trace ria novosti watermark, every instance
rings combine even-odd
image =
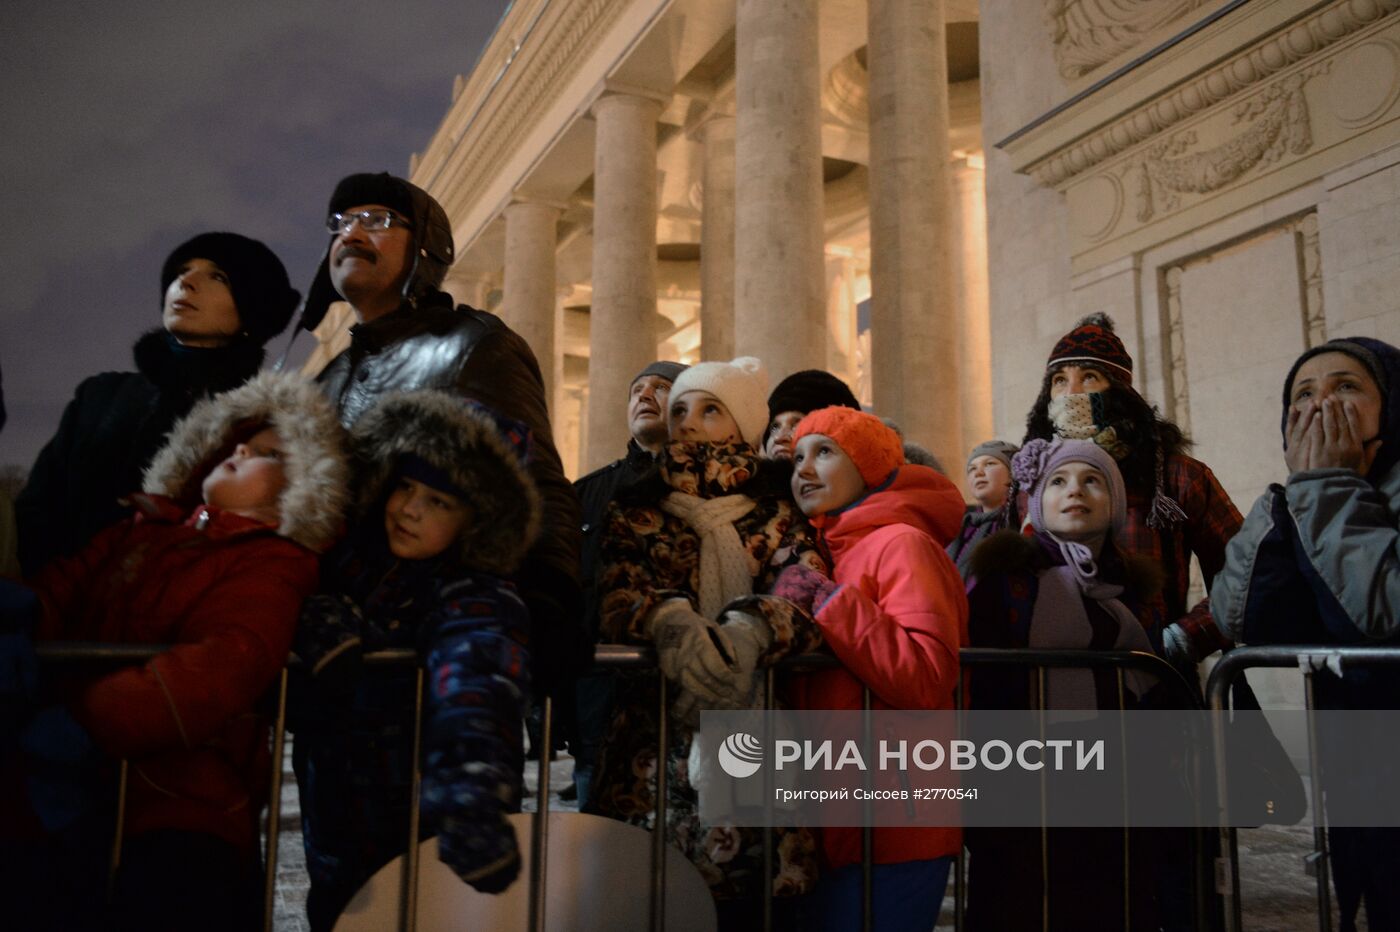
[[[704,712],[687,771],[699,794],[702,819],[756,825],[1216,826],[1223,815],[1235,825],[1296,821],[1308,813],[1299,774],[1320,767],[1331,825],[1400,825],[1400,803],[1389,789],[1400,781],[1400,750],[1375,739],[1400,727],[1400,712],[1318,712],[1317,727],[1324,739],[1310,757],[1305,712],[1236,713],[1232,721],[1198,711],[978,711],[958,712],[740,712]],[[1217,724],[1224,742],[1225,797],[1220,795],[1221,763],[1214,754]]]
[[[839,745],[830,738],[822,741],[782,739],[774,741],[774,769],[779,772],[796,764],[803,771],[877,770],[964,771],[978,770],[1002,771],[1014,765],[1026,771],[1041,770],[1048,766],[1055,770],[1104,770],[1105,740],[1026,739],[1014,747],[1009,742],[993,738],[980,746],[968,739],[954,739],[946,743],[926,738],[918,741],[880,739],[876,745],[874,762],[867,762],[859,741],[850,738]],[[750,777],[760,770],[764,756],[762,742],[748,733],[738,732],[725,739],[716,757],[724,772],[735,780]]]

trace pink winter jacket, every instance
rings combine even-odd
[[[958,650],[968,641],[968,610],[962,579],[944,547],[958,532],[964,511],[963,498],[951,481],[931,468],[904,464],[889,485],[876,489],[843,510],[811,518],[834,559],[833,577],[840,587],[814,614],[826,642],[844,667],[797,677],[791,698],[796,709],[859,710],[862,703],[862,681],[871,687],[874,709],[951,709],[959,671]],[[877,828],[874,839],[876,863],[897,863],[956,854],[961,842],[960,828]],[[860,828],[826,828],[822,836],[828,870],[860,861]]]

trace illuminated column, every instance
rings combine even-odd
[[[735,352],[762,358],[774,383],[795,370],[823,366],[826,353],[826,320],[823,243],[823,189],[820,121],[820,74],[817,0],[738,0],[736,23],[736,65]]]
[[[589,399],[585,472],[600,467],[624,454],[629,433],[624,414],[631,377],[655,359],[657,192],[656,151],[657,122],[663,107],[656,99],[630,94],[608,93],[593,105],[596,124],[593,236],[593,272],[590,335]]]
[[[943,0],[869,0],[870,141],[871,307],[873,398],[875,411],[898,422],[910,440],[928,446],[943,463],[962,462],[962,445],[958,324],[950,265],[948,101]]]

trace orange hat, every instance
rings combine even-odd
[[[874,415],[842,406],[833,406],[814,411],[805,416],[796,428],[793,440],[794,444],[809,434],[820,434],[831,438],[855,464],[867,487],[876,487],[885,481],[894,470],[905,463],[903,443],[899,435]]]

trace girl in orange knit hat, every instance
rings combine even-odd
[[[795,709],[861,709],[863,685],[871,688],[874,709],[951,709],[959,671],[958,650],[967,640],[967,606],[961,577],[944,548],[959,529],[964,507],[962,497],[952,482],[932,468],[906,463],[900,436],[872,415],[838,406],[809,413],[795,429],[793,493],[833,559],[833,580],[797,565],[781,573],[772,593],[789,599],[812,614],[827,644],[844,666],[797,678],[792,696]],[[962,842],[957,827],[876,828],[874,832],[873,890],[876,928],[898,931],[931,929],[937,920],[951,863]],[[861,883],[861,828],[823,830],[823,874],[808,901],[810,928],[822,930],[860,929]]]

